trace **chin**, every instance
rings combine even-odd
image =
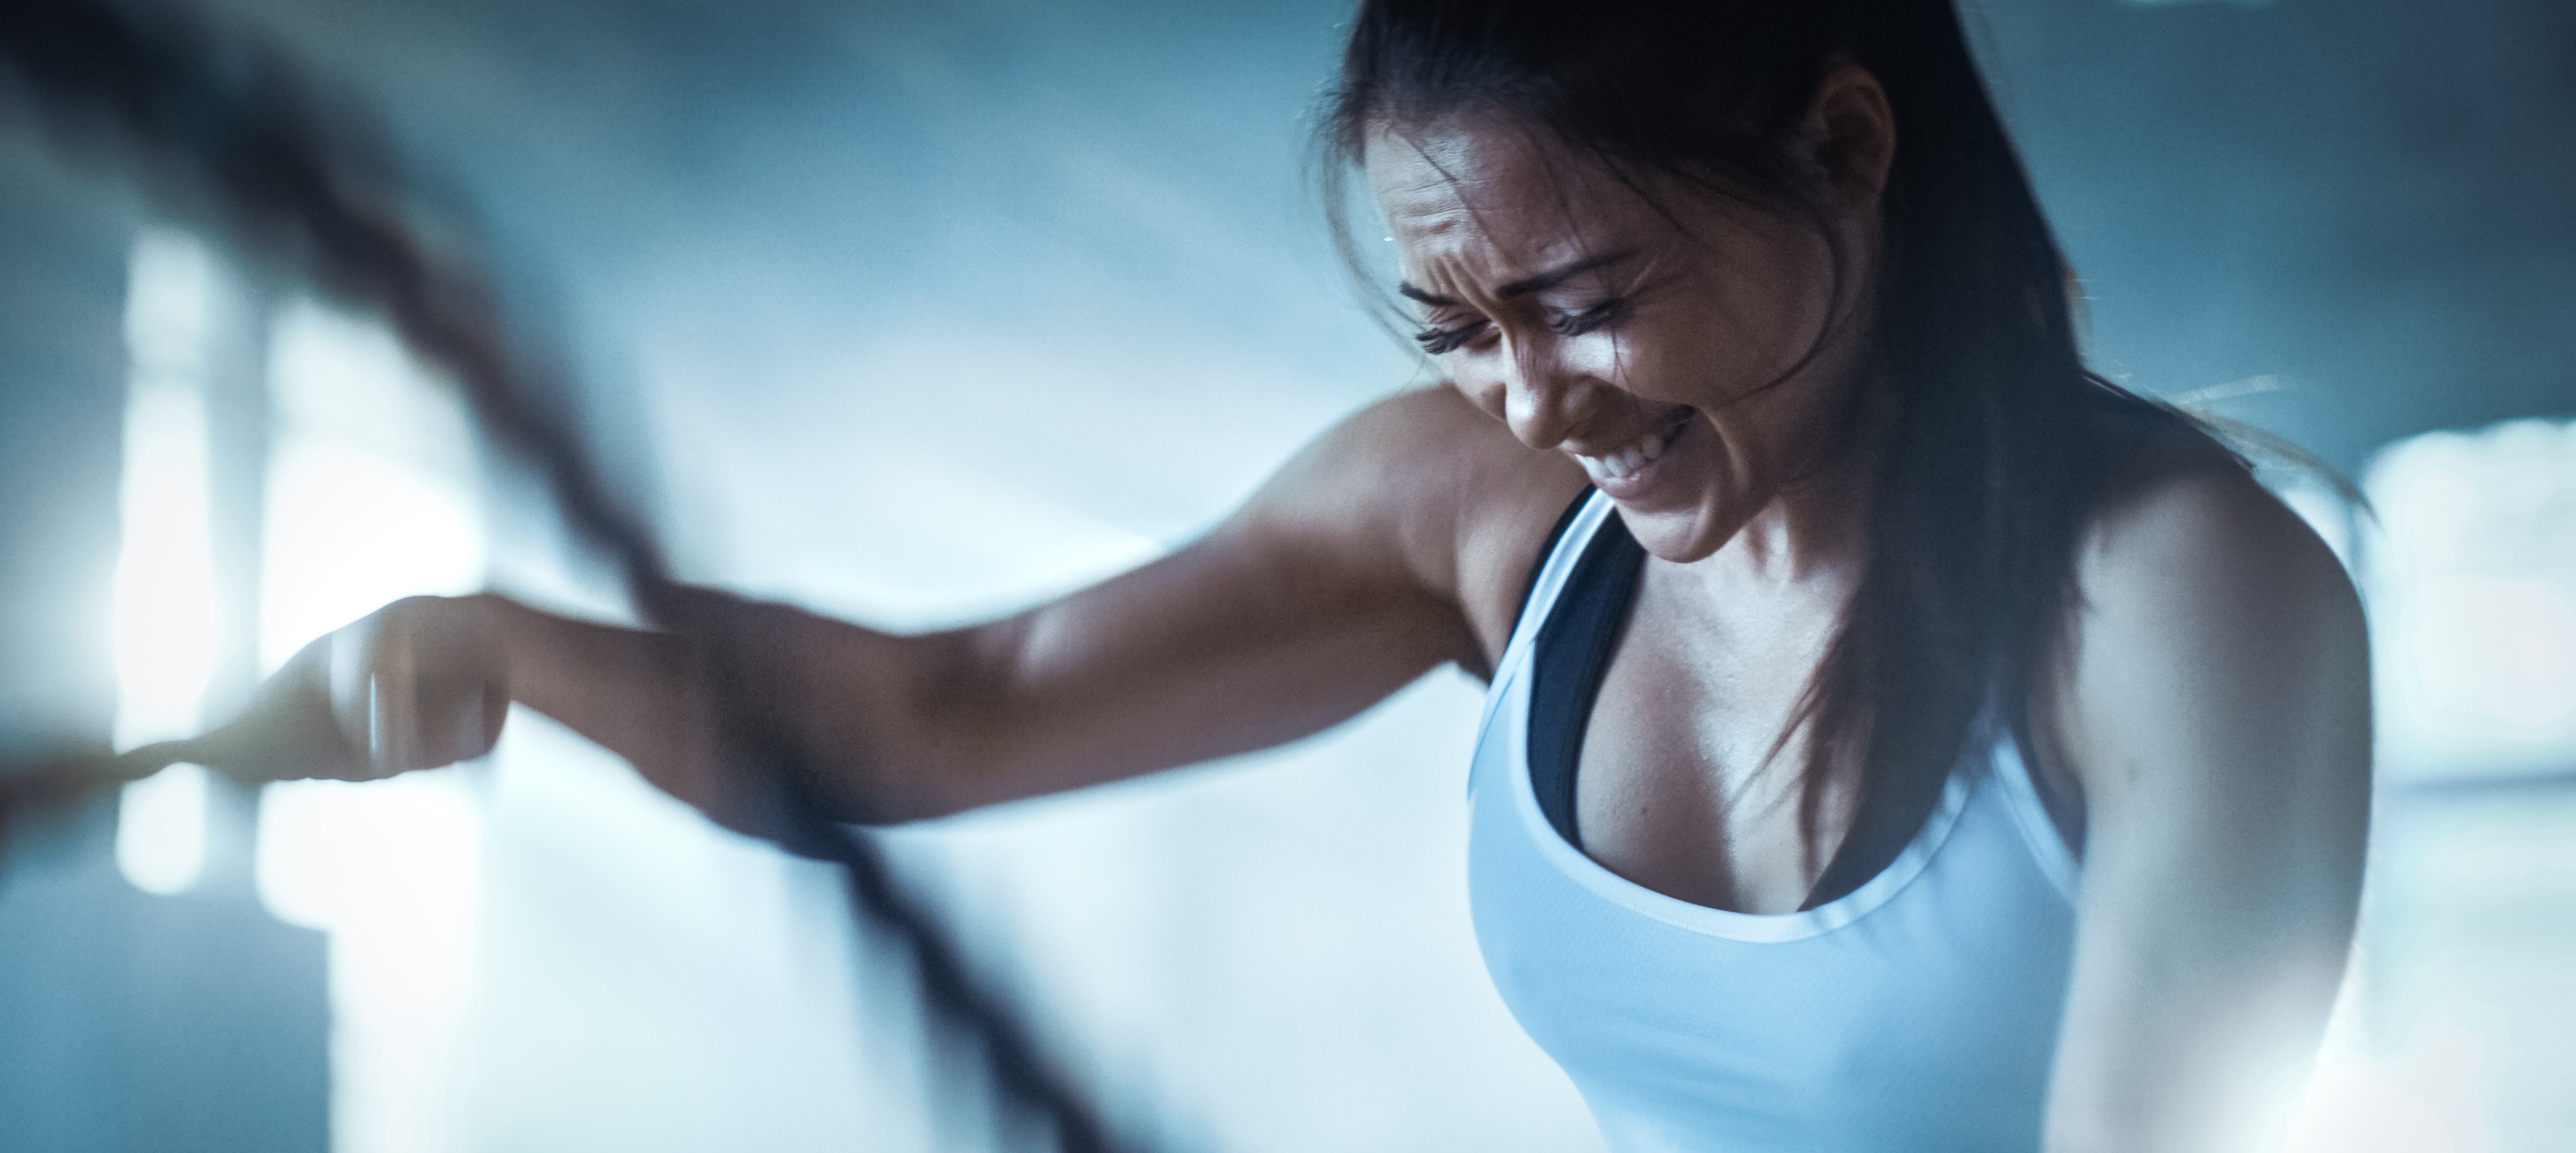
[[[1744,517],[1723,515],[1721,510],[1702,507],[1643,513],[1620,505],[1618,512],[1633,537],[1648,554],[1666,563],[1685,564],[1703,560],[1719,551],[1741,526]]]

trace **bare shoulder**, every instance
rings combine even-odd
[[[2074,574],[2081,613],[2120,616],[2192,610],[2188,617],[2222,619],[2250,609],[2271,612],[2296,607],[2305,615],[2359,619],[2358,599],[2337,557],[2307,523],[2264,488],[2234,456],[2196,433],[2173,429],[2146,437],[2118,462],[2078,540]],[[2166,622],[2187,628],[2189,620]]]
[[[2307,764],[2321,771],[2366,770],[2368,715],[2367,646],[2359,598],[2336,556],[2305,522],[2262,487],[2233,456],[2193,431],[2176,429],[2141,442],[2119,462],[2076,546],[2071,608],[2057,664],[2056,702],[2046,710],[2071,773],[2095,796],[2110,779],[2238,766]]]
[[[1490,664],[1509,633],[1522,582],[1558,513],[1586,482],[1577,467],[1557,454],[1531,450],[1451,388],[1435,387],[1402,391],[1355,413],[1300,452],[1238,518],[1333,550],[1355,564],[1398,566],[1404,579],[1455,602]]]

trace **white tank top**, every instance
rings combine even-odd
[[[1494,982],[1523,1027],[1572,1077],[1614,1151],[1857,1153],[2036,1150],[2068,977],[2077,866],[2042,807],[2014,741],[1997,725],[1981,720],[1924,826],[1888,867],[1846,895],[1796,914],[1747,915],[1691,904],[1626,881],[1584,855],[1547,818],[1534,795],[1527,737],[1536,636],[1612,504],[1596,493],[1574,517],[1545,562],[1492,682],[1471,774],[1471,897],[1478,938]]]

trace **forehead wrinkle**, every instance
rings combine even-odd
[[[1458,230],[1462,215],[1472,224],[1481,224],[1459,176],[1442,164],[1411,137],[1389,132],[1379,134],[1379,139],[1401,144],[1411,152],[1412,160],[1429,173],[1404,186],[1380,188],[1380,195],[1388,201],[1391,216],[1404,215],[1397,223],[1399,231],[1435,236]]]
[[[1491,234],[1465,187],[1467,183],[1412,136],[1385,130],[1375,137],[1385,148],[1400,145],[1411,152],[1411,161],[1430,173],[1406,185],[1381,188],[1391,225],[1402,235],[1405,261],[1420,266],[1408,271],[1401,293],[1428,304],[1456,302],[1451,295],[1468,296],[1461,288],[1440,284],[1442,267],[1471,262],[1475,234]],[[1432,284],[1417,287],[1410,280],[1415,275]]]
[[[1570,259],[1589,254],[1572,196],[1537,140],[1523,134],[1523,146],[1497,157],[1491,139],[1459,128],[1436,137],[1449,146],[1436,151],[1461,153],[1465,163],[1447,162],[1413,135],[1389,129],[1375,134],[1385,147],[1401,144],[1430,175],[1405,185],[1381,184],[1390,217],[1405,217],[1395,230],[1405,234],[1408,248],[1436,250],[1422,253],[1428,265],[1477,263],[1471,254],[1478,237],[1502,267],[1488,270],[1493,280],[1519,280],[1566,262],[1550,256],[1571,248]],[[1501,240],[1513,233],[1512,224],[1522,224],[1521,232],[1539,232],[1537,251],[1513,254]],[[1553,231],[1526,226],[1554,215],[1561,228]],[[1408,211],[1406,200],[1441,202]],[[1529,179],[1513,179],[1529,169]],[[1540,198],[1548,204],[1525,203]]]

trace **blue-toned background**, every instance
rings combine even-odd
[[[1152,557],[1212,523],[1304,439],[1418,371],[1367,319],[1328,245],[1307,169],[1307,118],[1337,55],[1341,3],[220,0],[214,10],[268,30],[396,121],[414,167],[477,204],[580,366],[602,449],[659,518],[687,575],[887,627],[925,627],[997,613]],[[2554,1150],[2576,1136],[2576,833],[2576,112],[2576,10],[2550,0],[2187,3],[1991,0],[1974,19],[2001,103],[2086,289],[2097,363],[2132,388],[2195,400],[2297,442],[2370,488],[2379,516],[2354,519],[2288,470],[2277,479],[2345,550],[2370,595],[2381,680],[2383,793],[2360,965],[2299,1134],[2302,1150]],[[715,831],[560,730],[525,715],[490,763],[375,786],[286,786],[252,798],[180,779],[27,825],[0,874],[0,1148],[417,1151],[1011,1148],[966,1055],[928,1047],[903,957],[852,925],[831,873]],[[599,579],[379,329],[245,274],[99,176],[61,167],[14,121],[0,142],[0,469],[13,487],[0,518],[0,724],[13,744],[147,731],[218,712],[261,663],[389,597],[494,585],[574,611],[614,612]],[[1464,913],[1462,788],[1475,685],[1443,672],[1338,732],[1279,753],[892,834],[898,860],[1121,1127],[1169,1150],[1554,1150],[1598,1147],[1578,1099],[1504,1014],[1479,965]],[[220,621],[183,652],[132,639],[151,613]]]

